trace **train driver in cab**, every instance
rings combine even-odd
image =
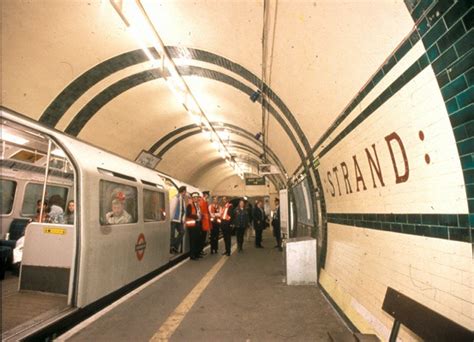
[[[123,201],[117,198],[116,198],[112,200],[112,211],[108,212],[106,215],[106,223],[109,224],[124,224],[129,223],[133,220],[131,216],[124,208],[125,201]]]

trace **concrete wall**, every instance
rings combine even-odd
[[[472,64],[472,7],[465,2],[438,1],[428,2],[406,1],[408,13],[417,24],[377,71],[348,106],[314,155],[321,160],[318,171],[324,193],[327,224],[327,245],[326,262],[320,276],[320,283],[354,324],[362,331],[375,333],[384,340],[388,338],[394,320],[381,309],[386,290],[390,286],[467,328],[474,329],[472,235],[474,203],[473,141],[474,123],[472,118],[474,94]],[[404,340],[417,338],[403,327],[399,336]]]

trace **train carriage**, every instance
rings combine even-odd
[[[130,284],[170,262],[170,227],[169,202],[177,187],[186,184],[52,129],[43,126],[21,115],[2,108],[2,156],[1,160],[2,202],[2,250],[15,249],[15,244],[9,235],[13,223],[21,221],[24,227],[23,257],[20,270],[17,295],[21,296],[26,290],[41,294],[47,292],[63,296],[63,304],[70,308],[82,308]],[[54,196],[62,199],[60,206],[66,216],[66,204],[73,200],[75,204],[75,213],[72,220],[51,220],[47,214],[48,208],[41,209],[37,204],[46,202]],[[188,244],[184,241],[183,246],[186,254]],[[193,191],[200,189],[187,185]]]

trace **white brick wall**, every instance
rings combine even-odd
[[[474,292],[472,246],[467,243],[359,228],[328,223],[328,254],[325,270],[341,286],[343,290],[386,327],[389,332],[394,320],[381,309],[386,290],[389,286],[430,308],[468,328],[474,329]],[[414,338],[404,328],[400,336],[404,340]],[[379,333],[383,335],[383,329]]]

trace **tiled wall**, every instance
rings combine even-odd
[[[474,330],[474,288],[472,250],[470,244],[460,242],[395,233],[388,233],[371,229],[352,229],[349,225],[329,224],[328,236],[329,240],[327,260],[320,281],[340,307],[345,307],[345,311],[352,321],[365,320],[357,326],[363,331],[377,333],[383,340],[387,340],[394,320],[381,309],[387,286],[396,289],[418,302],[467,327]],[[400,337],[404,340],[411,340],[414,336],[403,328]],[[347,296],[337,295],[339,291]]]
[[[474,141],[473,30],[473,8],[470,1],[438,0],[406,0],[407,12],[416,24],[406,37],[351,102],[324,136],[313,148],[314,156],[320,160],[319,173],[324,193],[328,226],[325,266],[319,281],[340,307],[360,330],[376,332],[382,338],[387,339],[393,320],[381,308],[386,289],[390,286],[447,317],[469,328],[474,329],[473,272],[472,250],[474,219]],[[400,337],[414,339],[410,332],[403,330]]]

